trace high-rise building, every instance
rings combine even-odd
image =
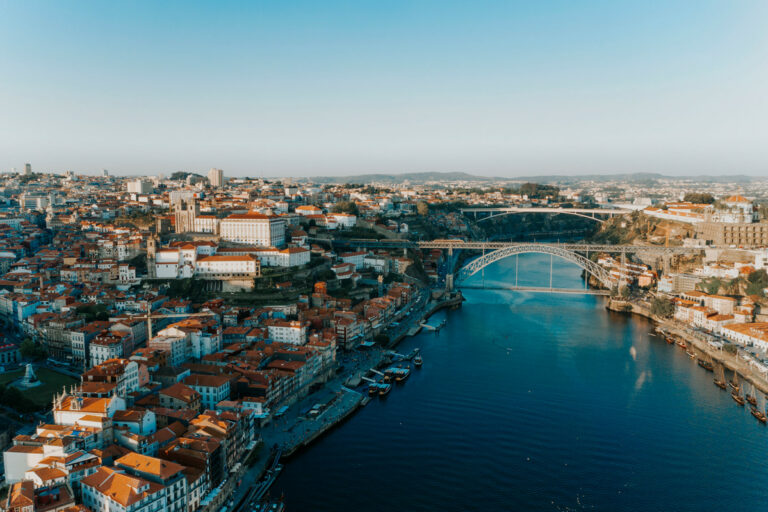
[[[224,183],[224,179],[223,170],[214,168],[211,168],[208,174],[208,178],[211,186],[214,187],[221,187]]]
[[[24,175],[28,175],[32,173],[31,163],[26,163],[24,169]]]

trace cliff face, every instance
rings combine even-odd
[[[613,217],[602,224],[599,231],[589,239],[596,242],[621,244],[644,243],[664,244],[668,242],[672,245],[680,245],[683,239],[693,235],[693,225],[650,217],[640,212],[634,212],[629,215]]]

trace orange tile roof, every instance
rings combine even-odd
[[[161,491],[164,487],[160,484],[154,483],[141,478],[130,476],[118,470],[108,467],[100,467],[96,472],[82,479],[80,484],[92,488],[126,508],[146,498],[151,495]],[[138,489],[147,489],[141,491]]]
[[[153,475],[165,480],[184,470],[183,466],[173,462],[137,453],[130,453],[114,461],[116,465],[131,468],[138,472]]]

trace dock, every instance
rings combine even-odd
[[[432,331],[437,332],[441,329],[446,325],[447,321],[445,319],[436,326],[423,322],[419,325],[423,328],[429,331]]]

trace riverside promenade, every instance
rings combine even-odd
[[[261,429],[261,443],[244,459],[242,468],[233,473],[220,491],[220,495],[205,511],[210,512],[227,503],[238,504],[260,480],[269,466],[273,447],[278,446],[282,451],[283,457],[289,457],[310,444],[348,418],[360,407],[367,402],[367,397],[355,390],[344,386],[349,381],[359,382],[361,376],[380,364],[385,357],[384,348],[377,348],[345,354],[340,360],[345,369],[325,383],[321,389],[292,404],[285,413]],[[420,295],[413,306],[413,311],[399,318],[399,325],[387,331],[391,341],[386,348],[394,347],[405,337],[417,334],[421,329],[420,324],[441,309],[459,307],[464,298],[460,295],[436,301],[429,300],[426,294]],[[308,414],[317,406],[318,414]],[[243,502],[244,509],[249,505]]]

